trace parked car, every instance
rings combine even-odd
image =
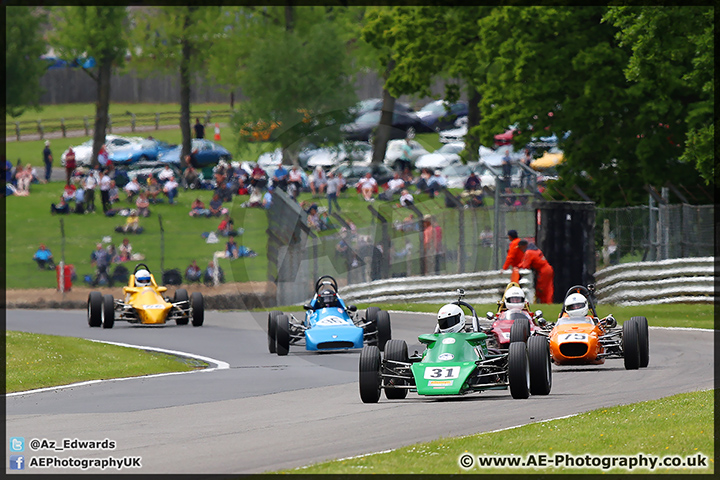
[[[349,112],[356,117],[358,117],[366,113],[374,111],[381,111],[383,102],[381,98],[371,98],[358,102]],[[404,112],[413,112],[412,108],[406,104],[396,101],[395,102],[395,111]]]
[[[394,139],[412,137],[417,133],[427,133],[433,130],[427,127],[415,113],[411,112],[403,112],[397,109],[393,113],[392,126],[390,133],[390,139]],[[380,122],[381,115],[381,111],[372,111],[359,116],[353,123],[341,125],[341,128],[347,140],[369,141],[371,135],[373,135]]]
[[[232,154],[225,148],[211,141],[204,139],[191,139],[191,150],[193,153],[195,167],[203,167],[217,164],[221,159],[229,162],[232,158]],[[174,148],[160,153],[158,156],[158,160],[165,163],[170,163],[180,165],[180,158],[182,147],[183,146],[179,145]]]
[[[136,163],[147,163],[157,161],[159,154],[177,147],[176,145],[153,139],[146,139],[139,137],[135,137],[132,142],[126,145],[116,147],[109,151],[109,160],[116,165],[124,165]]]
[[[402,156],[403,150],[403,145],[407,142],[403,139],[396,139],[388,142],[384,160],[385,164],[394,169],[397,169],[397,160]],[[421,156],[429,153],[421,144],[414,140],[410,140],[409,145],[411,149],[410,159],[414,166],[417,159]]]
[[[417,111],[417,115],[427,126],[436,131],[444,130],[453,127],[456,120],[460,117],[467,116],[468,112],[468,104],[465,102],[457,102],[448,106],[444,100],[437,100],[426,105]]]
[[[448,143],[465,141],[463,140],[468,131],[467,124],[459,126],[459,127],[441,131],[439,133],[439,141],[446,144]]]
[[[434,152],[419,157],[415,163],[415,168],[420,169],[427,168],[435,170],[444,168],[452,164],[461,163],[460,156],[459,154],[464,150],[465,146],[464,142],[455,142],[446,144],[441,147]]]
[[[384,164],[373,164],[369,162],[357,163],[351,164],[344,162],[330,170],[336,174],[341,172],[349,188],[355,187],[358,181],[370,171],[379,185],[383,185],[389,181],[393,176],[394,172]]]
[[[72,146],[74,152],[76,157],[76,164],[79,166],[87,166],[91,165],[91,161],[93,144],[93,138],[76,146]],[[110,134],[107,134],[105,140],[105,146],[109,154],[116,148],[127,146],[138,140],[136,138],[128,138]],[[61,165],[65,167],[65,158],[68,150],[65,150],[61,156]]]
[[[447,188],[464,188],[465,183],[471,172],[475,172],[481,182],[481,187],[487,187],[493,190],[496,183],[495,178],[487,167],[477,162],[465,164],[461,163],[456,163],[448,166],[442,169],[441,173],[447,180]]]
[[[372,146],[366,142],[346,142],[334,147],[327,147],[317,150],[315,154],[307,161],[307,168],[314,168],[318,166],[328,169],[344,161],[361,162],[370,162],[372,153]]]
[[[277,148],[270,152],[266,152],[261,154],[258,158],[257,163],[262,169],[266,170],[272,167],[276,168],[278,166],[282,163],[282,148]]]

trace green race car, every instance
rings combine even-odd
[[[487,334],[481,329],[475,309],[463,300],[464,290],[458,289],[459,299],[441,308],[435,333],[419,335],[418,340],[427,347],[422,353],[409,356],[406,342],[402,340],[389,340],[386,345],[383,359],[377,346],[365,346],[361,352],[359,364],[359,383],[360,397],[364,403],[378,403],[382,389],[388,399],[404,399],[409,391],[415,391],[421,395],[458,395],[486,390],[510,389],[511,397],[523,399],[532,395],[548,395],[551,389],[551,367],[548,343],[543,337],[531,336],[527,342],[512,342],[505,353],[487,347]],[[471,323],[467,326],[466,317],[461,306],[471,311]]]

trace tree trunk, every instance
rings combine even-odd
[[[468,162],[474,162],[478,161],[478,151],[480,144],[478,136],[477,134],[471,135],[470,132],[472,128],[478,125],[480,120],[479,103],[482,97],[474,85],[468,85],[468,133],[466,136],[466,140],[468,156]]]
[[[288,0],[285,5],[285,28],[286,32],[292,32],[294,28],[294,14],[292,2]]]
[[[186,169],[186,164],[185,157],[191,153],[190,102],[191,89],[190,66],[192,50],[189,39],[184,35],[181,40],[182,56],[180,66],[180,126],[182,137],[182,144],[180,164],[182,170]],[[190,12],[185,17],[184,27],[186,32],[191,23]]]
[[[112,71],[112,59],[110,55],[105,55],[100,61],[98,65],[97,92],[96,113],[93,138],[93,148],[91,162],[94,167],[98,162],[98,154],[105,141],[106,130],[108,121],[108,115],[110,99],[110,83]]]
[[[389,138],[391,132],[394,109],[395,99],[386,88],[383,88],[382,96],[383,100],[382,111],[379,125],[374,136],[373,148],[372,163],[379,164],[383,162],[385,155]],[[388,63],[384,77],[387,80],[395,66],[395,60],[391,59]]]

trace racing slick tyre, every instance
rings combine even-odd
[[[187,290],[183,289],[177,289],[174,295],[173,303],[184,302],[188,302],[188,295]],[[180,315],[176,320],[176,325],[187,325],[189,322],[189,316],[184,316]]]
[[[359,388],[361,400],[365,403],[377,403],[380,397],[381,391],[381,375],[380,371],[381,363],[381,356],[379,348],[373,345],[368,346],[364,346],[360,354],[359,367]]]
[[[378,347],[380,351],[384,351],[385,346],[387,342],[391,339],[391,325],[389,312],[381,310],[377,314],[377,329]]]
[[[371,306],[366,309],[366,313],[365,320],[370,323],[366,328],[368,332],[372,332],[376,331],[377,327],[377,315],[381,308]]]
[[[88,317],[88,323],[90,327],[100,327],[102,324],[102,308],[103,298],[101,292],[94,291],[90,293],[88,299],[87,311]]]
[[[392,364],[388,365],[388,361],[409,363],[407,343],[403,340],[391,340],[386,343],[384,352],[385,366],[385,374],[397,375],[398,368],[402,368],[396,364]],[[386,381],[386,385],[384,391],[386,398],[390,400],[397,399],[404,399],[407,395],[409,389],[401,388],[394,388],[393,386],[407,385],[407,380],[392,378]]]
[[[638,321],[637,323],[633,318],[623,323],[622,330],[622,339],[623,349],[624,365],[626,370],[637,369],[640,367],[641,357],[640,338]]]
[[[636,317],[631,317],[631,320],[635,320],[638,325],[639,331],[639,339],[640,343],[639,347],[640,351],[640,362],[639,367],[644,368],[648,366],[649,362],[649,330],[648,325],[647,318],[643,316],[638,316]]]
[[[552,373],[548,340],[543,336],[536,336],[529,337],[527,344],[530,378],[530,393],[533,395],[549,395],[552,383]]]
[[[510,330],[510,342],[520,342],[527,343],[530,331],[530,321],[526,318],[519,318],[514,320]]]
[[[290,342],[290,328],[288,316],[281,314],[275,318],[276,353],[280,356],[284,356],[288,354]]]
[[[279,311],[271,311],[268,315],[268,327],[267,331],[268,337],[268,348],[270,353],[276,353],[276,320],[278,316],[283,315],[283,312]]]
[[[527,355],[526,344],[522,342],[512,342],[509,347],[508,354],[508,379],[511,396],[515,399],[528,399],[530,392],[530,377],[529,364]]]
[[[102,326],[104,328],[112,328],[114,324],[115,317],[114,306],[114,300],[112,294],[104,294],[103,299],[102,313],[103,311]]]
[[[192,325],[196,327],[202,326],[204,321],[204,300],[202,294],[199,292],[193,292],[191,296],[191,303]]]

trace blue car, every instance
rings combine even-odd
[[[332,276],[321,276],[315,284],[315,293],[311,301],[304,306],[306,312],[303,320],[298,320],[291,314],[285,314],[280,311],[271,311],[268,316],[268,346],[270,353],[276,353],[281,356],[288,354],[290,345],[304,345],[307,351],[318,351],[359,349],[366,345],[376,345],[383,352],[386,342],[391,339],[391,327],[389,313],[376,307],[369,307],[362,316],[354,305],[348,305],[339,297],[337,283]]]
[[[191,150],[193,154],[193,167],[203,167],[217,164],[221,159],[229,162],[232,158],[232,154],[225,148],[211,141],[203,139],[191,139]],[[171,163],[179,166],[182,146],[178,145],[176,147],[164,152],[158,157],[161,162]]]
[[[109,160],[116,165],[129,165],[137,163],[144,164],[156,163],[159,155],[176,147],[177,146],[166,142],[152,139],[145,139],[139,138],[126,145],[113,148],[109,152]]]

